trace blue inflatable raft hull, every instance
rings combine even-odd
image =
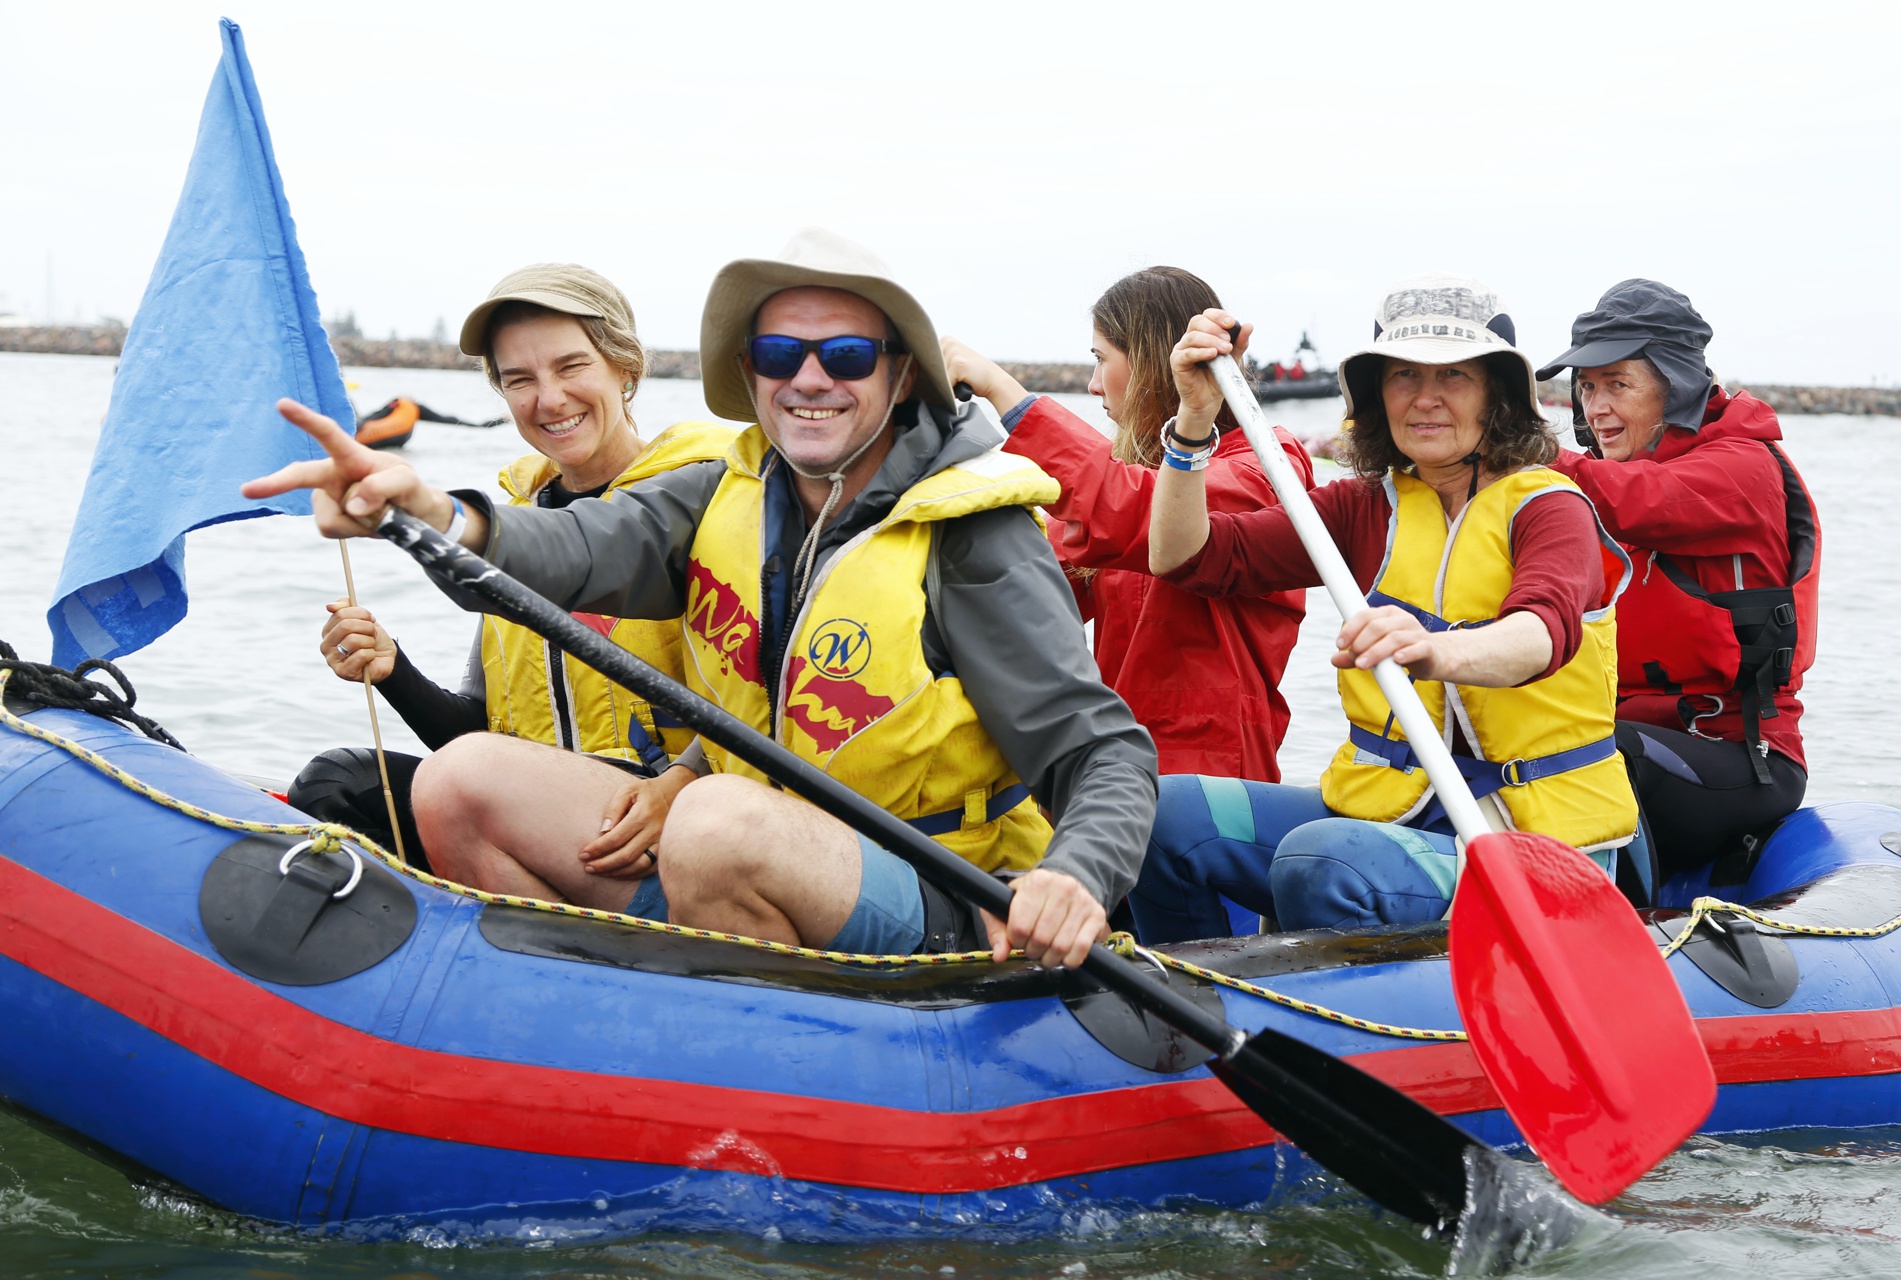
[[[953,1234],[999,1237],[1060,1231],[1098,1212],[1192,1205],[1259,1207],[1311,1192],[1313,1169],[1201,1067],[1161,1073],[1112,1053],[1071,1011],[1080,978],[1012,963],[873,970],[477,902],[391,875],[416,906],[415,927],[388,957],[340,980],[287,986],[246,976],[208,939],[199,899],[207,874],[238,835],[151,803],[61,750],[0,727],[0,1098],[230,1209],[269,1222],[376,1237],[428,1231],[520,1237],[550,1231],[733,1230],[809,1240]],[[1901,932],[1880,938],[1788,938],[1800,982],[1773,1008],[1739,1000],[1681,951],[1669,962],[1708,1044],[1721,1087],[1709,1133],[1901,1124]],[[1176,950],[1198,962],[1366,1019],[1456,1029],[1442,927],[1225,940]],[[1865,803],[1800,811],[1778,832],[1742,884],[1714,891],[1809,922],[1869,927],[1901,911],[1901,811]],[[1247,1030],[1270,1025],[1360,1063],[1496,1145],[1519,1140],[1465,1044],[1397,1041],[1220,989],[1228,1019]],[[279,801],[191,757],[79,713],[38,711],[28,721],[86,745],[153,787],[221,814],[265,823],[302,820]],[[1707,886],[1672,884],[1679,905]]]

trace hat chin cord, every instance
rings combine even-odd
[[[824,480],[830,483],[830,491],[801,546],[794,568],[798,583],[795,601],[804,598],[815,562],[820,535],[840,502],[847,471],[885,433],[897,406],[894,393],[877,429],[856,449],[829,471],[817,472],[802,468],[782,452],[780,456],[787,467],[800,477],[810,480]],[[890,385],[894,392],[908,370],[912,357],[908,352],[894,372]]]

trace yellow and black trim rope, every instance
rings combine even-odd
[[[745,936],[694,928],[560,902],[487,892],[424,872],[401,861],[372,840],[338,823],[269,823],[228,817],[172,796],[148,784],[83,745],[22,720],[0,705],[0,724],[62,750],[148,801],[223,829],[248,834],[278,835],[311,839],[314,852],[333,852],[347,843],[357,846],[393,870],[418,882],[483,903],[604,921],[638,930],[724,942],[782,955],[866,967],[891,968],[988,962],[993,958],[988,950],[938,954],[865,954],[816,949]],[[1465,1033],[1393,1026],[1358,1018],[1138,946],[1128,933],[1113,934],[1109,945],[1123,956],[1141,955],[1180,972],[1315,1016],[1373,1033],[1421,1040],[1464,1040]],[[8,673],[0,670],[0,694],[4,693]],[[1011,959],[1022,959],[1023,951],[1010,952]]]
[[[308,838],[315,852],[327,853],[352,843],[391,869],[420,883],[480,902],[607,922],[638,930],[729,943],[782,955],[864,967],[891,968],[979,963],[993,959],[983,950],[941,954],[867,954],[825,950],[651,920],[635,916],[528,897],[487,892],[424,872],[402,861],[370,839],[338,823],[269,823],[228,817],[172,796],[142,781],[86,746],[20,719],[0,703],[0,724],[68,753],[148,801],[220,828],[236,832]],[[1121,956],[1145,958],[1161,966],[1309,1015],[1372,1034],[1419,1041],[1452,1042],[1468,1040],[1464,1031],[1406,1027],[1360,1018],[1138,945],[1132,935],[1116,933],[1107,944]],[[1733,912],[1762,926],[1809,937],[1876,938],[1901,928],[1901,916],[1873,928],[1810,926],[1781,920],[1711,897],[1696,899],[1688,924],[1662,952],[1666,957],[1685,945],[1702,919],[1717,912]],[[11,673],[0,669],[0,696]],[[1009,957],[1020,960],[1025,954],[1017,949]]]
[[[1661,951],[1666,958],[1690,941],[1697,927],[1705,919],[1717,913],[1733,914],[1750,920],[1758,925],[1792,935],[1827,938],[1871,938],[1882,937],[1901,928],[1901,915],[1875,926],[1859,927],[1809,925],[1782,919],[1756,911],[1749,907],[1704,895],[1694,900],[1684,928]]]

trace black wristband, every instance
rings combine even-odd
[[[1210,436],[1197,440],[1190,440],[1180,435],[1176,430],[1177,417],[1171,417],[1164,423],[1163,434],[1166,440],[1171,441],[1183,449],[1194,451],[1206,448],[1218,438],[1218,430],[1211,432]]]

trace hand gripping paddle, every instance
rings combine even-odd
[[[1451,918],[1450,943],[1454,992],[1476,1056],[1519,1130],[1567,1189],[1583,1200],[1599,1204],[1617,1194],[1695,1131],[1714,1103],[1716,1082],[1695,1024],[1659,950],[1611,880],[1582,853],[1552,837],[1522,832],[1493,832],[1405,671],[1389,658],[1373,674],[1464,844]],[[1232,357],[1219,355],[1209,365],[1343,620],[1368,606]]]

